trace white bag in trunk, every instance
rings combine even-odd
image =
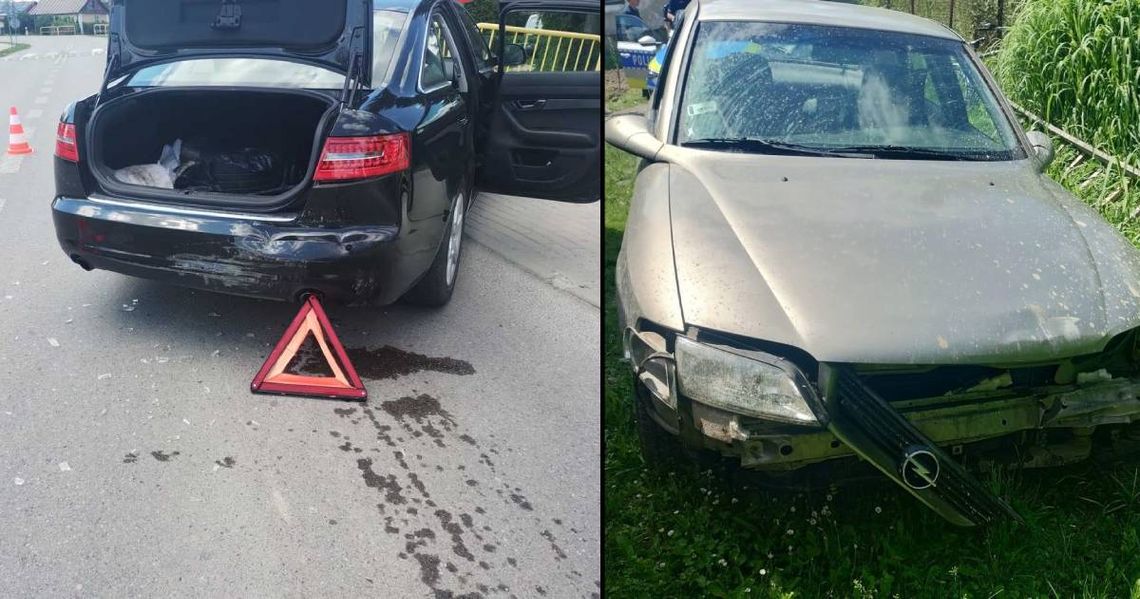
[[[179,168],[182,144],[182,140],[178,139],[172,144],[164,145],[158,164],[136,165],[130,166],[114,171],[115,178],[124,183],[166,189],[173,189]]]

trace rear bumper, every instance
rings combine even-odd
[[[382,225],[330,228],[301,226],[296,215],[259,215],[192,209],[95,197],[57,197],[52,204],[53,218],[59,244],[72,260],[87,268],[96,268],[178,285],[231,294],[290,301],[307,291],[317,291],[332,301],[354,304],[385,304],[393,302],[406,290],[394,283],[399,277],[399,227]]]

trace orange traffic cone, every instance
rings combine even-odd
[[[12,155],[27,154],[32,153],[32,149],[27,141],[16,107],[11,107],[10,112],[10,140],[7,153]]]

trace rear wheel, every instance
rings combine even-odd
[[[440,307],[448,303],[452,295],[459,268],[462,247],[463,229],[466,218],[467,198],[461,191],[450,214],[445,237],[432,264],[422,279],[402,297],[406,303],[427,307]]]

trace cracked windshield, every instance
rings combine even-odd
[[[783,145],[767,151],[797,150],[855,155],[889,154],[893,157],[939,156],[971,160],[1008,160],[1020,155],[1014,136],[987,85],[960,43],[932,37],[827,26],[715,21],[700,24],[684,89],[677,137],[682,145],[748,149],[750,141]],[[766,151],[758,142],[755,151]]]

